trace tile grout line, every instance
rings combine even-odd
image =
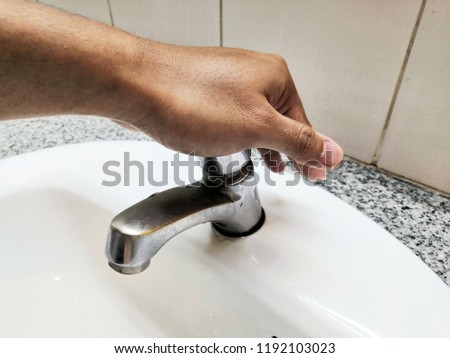
[[[389,126],[393,112],[403,79],[410,56],[412,48],[414,44],[421,20],[423,15],[427,0],[423,0],[420,8],[416,20],[405,55],[400,71],[394,91],[393,96],[391,100],[382,131],[373,156],[372,160],[370,164],[377,166],[381,150],[386,136],[387,130]]]
[[[113,15],[112,13],[111,0],[107,0],[107,1],[109,12],[111,24],[113,26],[115,26],[114,21]]]
[[[348,155],[344,155],[344,160],[347,159],[358,163],[362,165],[370,167],[381,173],[391,176],[391,177],[402,181],[419,188],[424,191],[450,199],[450,192],[445,191],[429,185],[419,182],[415,180],[402,175],[383,168],[378,167],[372,163],[368,163],[364,161]]]
[[[220,36],[220,47],[223,47],[223,0],[219,0],[219,18]]]

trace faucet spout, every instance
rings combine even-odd
[[[110,266],[115,270],[123,274],[135,274],[143,271],[148,267],[153,256],[172,238],[181,232],[199,224],[212,221],[213,228],[222,235],[233,237],[241,237],[246,236],[258,230],[264,222],[264,213],[260,204],[256,186],[250,180],[253,176],[253,165],[249,160],[246,165],[241,166],[236,176],[223,175],[219,176],[219,184],[211,182],[212,175],[207,173],[202,181],[186,186],[173,188],[160,193],[156,193],[123,211],[112,220],[107,240],[106,253]],[[230,177],[235,181],[229,184]]]

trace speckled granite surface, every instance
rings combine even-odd
[[[355,207],[385,228],[406,245],[437,273],[450,286],[450,197],[431,192],[397,179],[370,166],[346,159],[332,180],[328,180],[320,185]],[[126,130],[105,119],[90,117],[67,116],[65,117],[0,122],[0,159],[27,152],[63,144],[105,140],[150,140],[145,135]]]

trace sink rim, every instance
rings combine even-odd
[[[0,178],[0,195],[17,192],[25,187],[33,189],[39,188],[45,185],[55,188],[63,188],[80,197],[97,203],[101,201],[93,197],[96,188],[91,187],[90,191],[86,192],[86,187],[80,186],[80,180],[86,180],[86,177],[98,178],[98,173],[80,174],[80,168],[86,169],[98,167],[98,157],[107,158],[112,156],[112,152],[120,153],[125,147],[137,153],[143,151],[154,150],[158,152],[172,153],[162,148],[157,143],[149,142],[140,142],[116,141],[114,142],[103,142],[74,144],[47,149],[0,160],[0,172],[7,169],[12,178],[22,174],[18,181],[12,183],[10,178]],[[358,212],[357,216],[374,230],[391,240],[389,247],[401,253],[409,263],[413,262],[417,272],[425,276],[418,279],[424,282],[428,279],[434,282],[430,285],[449,297],[450,292],[445,284],[417,257],[395,238],[362,214]],[[132,193],[131,198],[125,199],[121,197],[111,198],[111,206],[117,208],[127,205],[129,201],[142,194],[146,189],[131,188],[127,192]],[[299,188],[303,189],[303,194],[307,191],[307,196],[316,195],[323,199],[328,196],[334,198],[331,194],[318,187],[310,187],[300,184]],[[324,314],[345,323],[345,319],[339,318],[335,312],[327,312],[327,307],[320,306],[320,302],[308,301],[306,296],[300,298],[308,305],[313,306]],[[368,330],[362,327],[358,333],[362,335],[380,335],[379,332]],[[260,185],[260,195],[264,206],[265,194],[270,193],[264,185]],[[347,204],[341,201],[339,205],[340,210],[353,209]],[[43,165],[37,165],[47,156],[54,158]],[[66,158],[66,163],[61,164],[62,158]],[[93,162],[84,162],[88,157]],[[75,151],[77,155],[67,156]],[[115,191],[105,189],[104,193]],[[63,174],[55,177],[54,173]],[[449,335],[450,329],[444,335]],[[32,183],[28,182],[31,177]]]

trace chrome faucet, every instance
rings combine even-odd
[[[264,212],[261,206],[253,174],[253,164],[250,158],[250,150],[227,156],[202,159],[203,177],[201,181],[186,186],[173,188],[160,193],[156,193],[118,214],[112,221],[107,240],[106,253],[110,266],[115,270],[123,274],[135,274],[143,271],[148,267],[153,256],[172,238],[181,232],[196,225],[207,222],[212,222],[213,229],[221,235],[231,237],[242,237],[250,235],[259,229],[264,222]]]

